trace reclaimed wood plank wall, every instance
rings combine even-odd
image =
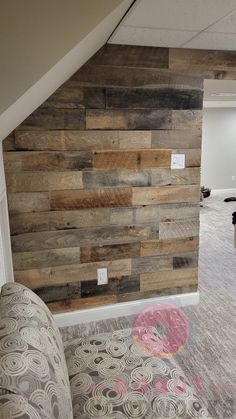
[[[4,156],[8,195],[15,280],[33,288],[55,312],[84,308],[162,295],[190,292],[197,290],[197,262],[198,258],[200,162],[203,86],[203,78],[233,78],[236,65],[235,53],[210,51],[172,50],[160,48],[106,45],[82,68],[19,126],[4,142]],[[170,170],[171,155],[174,151],[186,154],[186,168],[182,170]],[[108,285],[98,286],[96,280],[99,267],[108,267],[109,281]]]

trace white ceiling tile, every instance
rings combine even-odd
[[[236,34],[212,33],[214,32],[203,32],[196,36],[197,37],[190,41],[184,44],[184,48],[206,49],[225,50],[236,50]]]
[[[119,44],[136,45],[147,46],[170,47],[174,48],[179,47],[190,39],[197,34],[197,32],[169,30],[155,29],[150,29],[135,27],[121,26],[114,34],[108,43]]]
[[[227,17],[223,19],[209,28],[208,31],[211,32],[233,33],[236,33],[236,12],[234,12]]]
[[[236,9],[236,0],[141,0],[129,13],[122,23],[122,25],[129,25],[141,27],[164,28],[199,31],[212,24],[229,13]]]

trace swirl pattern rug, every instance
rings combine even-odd
[[[0,419],[73,419],[70,388],[62,341],[60,334],[50,312],[44,303],[30,290],[19,284],[10,283],[3,286],[0,301]]]
[[[135,343],[132,337],[132,330],[129,328],[107,333],[101,333],[97,335],[78,339],[66,345],[65,351],[71,387],[73,409],[74,413],[74,419],[102,418],[107,419],[147,419],[166,418],[173,419],[208,418],[208,414],[200,400],[194,393],[185,376],[173,360],[163,360],[145,356]]]

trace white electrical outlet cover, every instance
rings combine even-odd
[[[185,167],[185,154],[172,154],[171,157],[171,169],[184,169]]]
[[[103,285],[108,283],[108,275],[107,268],[100,268],[98,269],[97,270],[97,285]]]

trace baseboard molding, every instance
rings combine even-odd
[[[146,306],[153,303],[158,302],[162,302],[169,303],[177,307],[182,307],[192,305],[197,305],[199,302],[199,292],[192,292],[194,293],[189,293],[166,296],[152,298],[121,303],[100,307],[69,312],[57,314],[54,314],[54,318],[59,328],[79,324],[119,317],[130,316],[137,314]]]
[[[230,189],[212,189],[211,192],[213,195],[218,194],[236,194],[236,188],[232,188]]]

